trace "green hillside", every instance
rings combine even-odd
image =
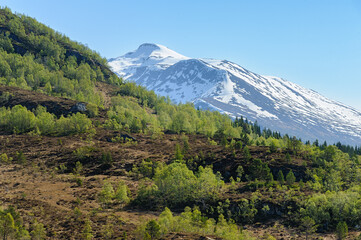
[[[5,8],[0,10],[0,45],[1,49],[0,56],[0,83],[9,86],[13,86],[45,93],[55,96],[60,96],[102,105],[103,101],[101,94],[97,92],[95,86],[96,82],[104,82],[116,85],[121,84],[121,80],[107,68],[106,60],[90,49],[82,44],[72,41],[67,37],[60,33],[55,31],[31,18],[24,15],[13,14],[9,9]]]
[[[241,118],[233,121],[227,116],[216,112],[198,110],[191,104],[174,105],[169,100],[132,83],[125,83],[109,70],[105,60],[93,51],[27,16],[12,13],[8,8],[2,8],[0,14],[0,234],[3,239],[248,239],[321,239],[335,236],[339,239],[359,239],[361,216],[361,164],[360,148],[335,144],[303,142],[295,136],[282,135]],[[85,109],[77,107],[83,101]]]

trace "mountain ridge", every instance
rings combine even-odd
[[[169,96],[171,100],[177,103],[193,102],[195,106],[205,109],[216,110],[229,115],[234,118],[242,116],[252,121],[258,121],[262,126],[286,133],[295,135],[307,140],[318,139],[322,141],[335,142],[340,141],[350,144],[359,144],[361,140],[361,114],[358,110],[336,101],[327,98],[316,92],[281,78],[272,76],[263,76],[248,70],[233,62],[226,60],[206,59],[202,58],[196,59],[186,57],[158,44],[142,44],[137,50],[114,59],[109,59],[109,64],[116,73],[125,79],[133,81],[160,95]],[[153,46],[153,51],[148,52],[148,56],[143,50],[141,57],[134,57],[132,53],[139,52],[142,48]]]

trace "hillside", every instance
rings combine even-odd
[[[195,109],[192,104],[172,104],[170,100],[133,83],[124,83],[113,74],[108,80],[102,69],[107,69],[106,65],[92,66],[90,58],[102,65],[98,55],[87,55],[85,60],[70,68],[73,75],[65,69],[69,67],[65,56],[57,62],[59,69],[48,67],[54,55],[29,48],[24,52],[16,52],[12,40],[19,34],[14,31],[12,39],[4,35],[6,42],[10,42],[15,50],[7,49],[8,45],[0,44],[1,61],[9,65],[10,71],[0,73],[0,209],[0,234],[5,239],[231,239],[335,239],[336,234],[353,239],[360,236],[359,224],[361,220],[361,190],[359,184],[361,177],[361,149],[339,144],[335,146],[316,142],[303,144],[298,138],[267,129],[262,132],[259,126],[241,118],[232,121],[228,116],[215,112]],[[13,14],[7,9],[2,9],[2,25],[9,25],[11,18],[23,23],[25,33],[32,34],[29,26],[44,26],[27,17]],[[58,87],[72,83],[74,91],[60,91]],[[21,81],[23,77],[31,80],[30,74],[35,79],[45,77],[41,82]],[[83,95],[85,90],[96,95]],[[83,88],[77,88],[82,82],[86,83]],[[24,25],[29,20],[33,25]],[[69,40],[68,45],[77,45]]]
[[[133,81],[162,96],[168,96],[176,103],[192,102],[196,107],[219,111],[234,118],[242,116],[265,127],[278,131],[284,134],[296,135],[304,140],[313,140],[326,141],[333,144],[340,141],[346,144],[357,145],[361,144],[361,113],[353,108],[327,98],[312,90],[304,88],[294,83],[278,77],[262,76],[246,69],[235,63],[226,60],[204,59],[192,59],[177,53],[161,45],[148,43],[142,45],[136,50],[119,57],[109,60],[109,64],[116,73],[125,79]]]
[[[105,82],[117,85],[121,84],[121,80],[114,75],[107,67],[106,60],[102,58],[96,53],[85,46],[79,43],[72,41],[67,37],[38,22],[34,19],[23,15],[19,15],[12,14],[8,8],[0,9],[0,45],[2,49],[0,53],[0,83],[9,86],[16,86],[24,89],[28,89],[54,96],[60,96],[74,99],[80,101],[87,101],[101,106],[104,102],[101,93],[96,89],[95,82]]]

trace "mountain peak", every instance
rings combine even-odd
[[[166,48],[165,46],[157,44],[151,43],[145,43],[141,44],[138,48],[138,50],[147,49],[154,51],[154,50],[158,50],[162,48]]]
[[[124,74],[126,73],[120,70],[127,68],[128,70],[133,69],[140,67],[151,67],[154,69],[165,69],[170,66],[182,60],[190,59],[164,46],[159,44],[149,43],[143,43],[134,51],[126,53],[125,55],[115,58],[109,60],[111,66],[117,73],[123,77],[129,77],[130,74]]]
[[[147,58],[147,57],[152,58],[158,59],[163,58],[163,59],[167,58],[171,58],[179,60],[183,60],[188,59],[188,58],[164,46],[159,44],[149,43],[142,43],[138,48],[138,49],[132,52],[126,54],[125,57],[134,58],[140,57]]]

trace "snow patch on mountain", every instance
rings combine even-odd
[[[256,120],[263,126],[279,131],[312,140],[317,139],[332,142],[340,141],[344,143],[361,145],[361,113],[353,108],[327,98],[312,90],[305,88],[281,78],[272,76],[262,76],[252,72],[232,62],[226,60],[206,59],[192,59],[175,52],[160,44],[142,44],[138,49],[123,56],[109,60],[109,64],[116,73],[125,79],[133,81],[154,91],[158,94],[170,97],[172,101],[179,103],[192,102],[198,107],[222,112],[234,117],[244,116],[252,121]]]

